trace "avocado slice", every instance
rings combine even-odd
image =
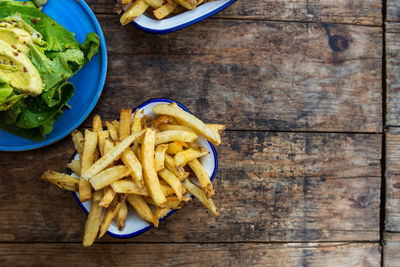
[[[32,63],[30,59],[20,50],[16,47],[0,39],[0,78],[9,84],[14,88],[21,93],[30,95],[35,96],[41,94],[44,87],[41,77],[38,71]]]

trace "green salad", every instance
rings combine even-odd
[[[40,11],[40,6],[34,5],[45,1],[26,1],[0,0],[0,128],[10,133],[35,141],[43,140],[53,130],[53,125],[63,113],[63,109],[69,108],[68,103],[74,93],[74,86],[67,80],[71,77],[91,59],[99,50],[100,44],[99,37],[94,33],[89,33],[84,43],[80,44],[75,38],[74,33],[70,32],[51,18]]]

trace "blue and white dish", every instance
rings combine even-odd
[[[49,0],[43,9],[43,12],[51,17],[68,30],[76,34],[76,39],[81,43],[83,43],[87,34],[94,31],[99,37],[101,46],[99,52],[80,70],[69,80],[75,86],[75,94],[68,103],[73,108],[69,109],[65,109],[63,114],[60,118],[54,125],[53,131],[49,134],[45,140],[36,142],[17,136],[8,133],[0,129],[0,151],[22,151],[35,149],[49,145],[65,137],[82,123],[94,108],[100,97],[105,82],[107,70],[107,52],[105,39],[100,26],[94,14],[88,5],[82,0],[78,1],[74,0],[65,0],[60,3],[60,0]]]
[[[231,5],[231,4],[237,0],[220,0],[216,1],[211,1],[200,5],[194,9],[186,11],[180,14],[171,16],[163,19],[162,20],[158,20],[151,15],[143,14],[135,19],[131,22],[137,27],[147,32],[156,33],[168,33],[184,28],[201,21],[221,11]]]
[[[112,222],[107,232],[110,235],[117,238],[128,238],[136,236],[144,232],[153,227],[153,226],[141,218],[132,207],[128,207],[128,215],[126,219],[125,227],[121,232],[115,222],[115,221]],[[218,163],[217,158],[217,154],[214,146],[200,135],[197,142],[211,153],[199,159],[205,169],[209,175],[212,182],[214,180],[217,170]],[[154,119],[155,115],[152,111],[153,106],[160,104],[168,104],[174,102],[180,106],[184,110],[190,112],[187,108],[181,104],[175,101],[168,99],[161,98],[150,100],[137,107],[140,111],[141,116],[146,115],[152,116]],[[90,211],[91,201],[87,201],[83,203],[80,201],[77,192],[72,192],[76,200],[86,214]],[[162,218],[164,219],[178,210],[173,210],[166,217]],[[76,154],[73,159],[78,159],[80,154]],[[70,174],[75,177],[78,177],[75,173]]]

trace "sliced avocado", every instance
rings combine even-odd
[[[18,91],[24,94],[28,94],[34,96],[39,95],[42,91],[44,87],[41,77],[38,71],[27,56],[13,47],[8,43],[0,39],[0,78],[6,82]]]

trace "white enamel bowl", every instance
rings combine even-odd
[[[184,28],[201,21],[221,11],[231,5],[231,4],[237,0],[220,0],[216,1],[213,1],[202,4],[195,8],[196,9],[186,11],[180,14],[168,17],[161,20],[158,20],[153,17],[146,14],[143,14],[135,19],[132,23],[137,27],[147,32],[156,33],[168,33]]]
[[[113,221],[110,226],[107,232],[110,235],[117,238],[128,238],[136,236],[148,230],[153,226],[151,225],[141,218],[139,216],[133,208],[128,206],[128,214],[125,227],[122,231],[119,230],[115,222]],[[210,153],[200,159],[201,162],[208,174],[210,175],[211,181],[213,181],[216,173],[218,164],[217,161],[217,154],[213,145],[204,138],[200,136],[198,140],[200,145],[207,149]],[[153,99],[144,103],[138,107],[140,111],[143,111],[142,115],[149,115],[155,118],[155,115],[152,111],[153,106],[159,104],[167,104],[174,102],[178,104],[184,110],[188,111],[186,107],[179,103],[175,101],[168,99]],[[87,201],[83,203],[79,200],[77,192],[72,192],[76,200],[86,214],[90,211],[91,201]],[[178,210],[172,210],[167,216],[163,218],[163,220],[169,216]],[[75,159],[79,159],[79,154],[76,154],[72,157]],[[72,176],[79,177],[73,173],[69,170]]]

